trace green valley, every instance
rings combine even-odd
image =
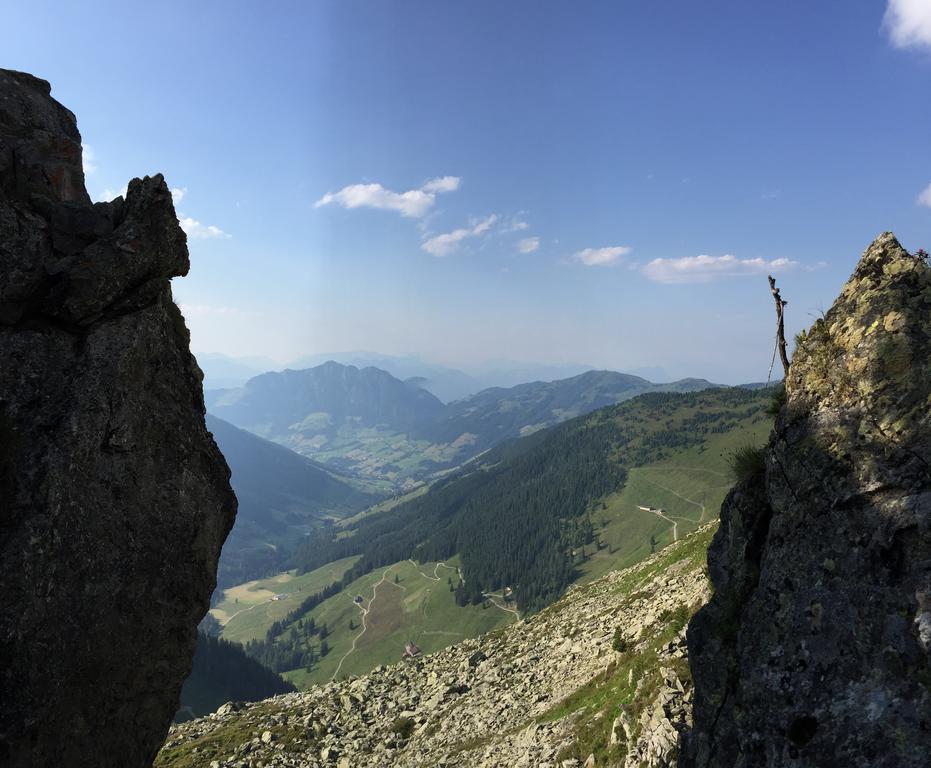
[[[264,373],[237,388],[205,392],[209,412],[261,437],[274,441],[339,473],[355,477],[373,492],[408,491],[425,479],[434,479],[501,443],[650,392],[691,392],[715,386],[703,379],[685,379],[660,385],[637,376],[610,371],[589,371],[570,378],[548,381],[535,381],[506,388],[494,387],[446,404],[418,385],[419,379],[401,381],[382,369],[370,366],[361,368],[329,361],[313,368]]]
[[[223,625],[222,637],[246,644],[249,652],[298,686],[359,674],[399,660],[408,641],[427,653],[515,621],[518,614],[544,607],[573,583],[584,583],[637,562],[712,520],[733,480],[730,463],[734,450],[764,443],[773,422],[767,411],[774,391],[733,388],[682,394],[648,394],[502,445],[484,454],[481,460],[444,479],[317,530],[298,553],[298,569],[226,590],[212,613]]]

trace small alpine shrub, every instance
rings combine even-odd
[[[765,472],[765,459],[762,447],[748,445],[737,449],[731,459],[731,469],[737,481],[748,482],[761,479]]]

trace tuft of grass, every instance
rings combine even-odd
[[[750,482],[762,479],[765,472],[765,458],[763,448],[756,446],[747,445],[735,450],[731,459],[731,469],[734,476],[739,482]]]
[[[627,642],[623,635],[622,629],[619,626],[615,631],[612,642],[612,649],[620,653],[624,653],[627,649]]]
[[[784,383],[774,389],[771,400],[766,409],[766,413],[774,417],[778,416],[781,410],[786,403],[787,397]]]
[[[408,740],[414,731],[415,723],[413,719],[406,717],[398,717],[393,722],[391,726],[391,731],[399,736],[402,740]]]

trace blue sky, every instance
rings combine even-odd
[[[95,200],[121,193],[131,177],[163,171],[188,234],[193,270],[173,288],[191,327],[194,351],[269,356],[283,362],[308,353],[366,349],[468,366],[493,357],[622,369],[661,365],[673,376],[695,375],[726,382],[764,379],[769,368],[774,320],[765,274],[778,274],[793,334],[828,307],[873,236],[891,228],[911,251],[931,244],[931,0],[632,2],[358,2],[51,3],[5,2],[2,66],[25,70],[52,81],[53,95],[76,113],[90,162],[86,183]]]

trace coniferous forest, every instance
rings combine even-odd
[[[255,701],[295,690],[293,686],[255,659],[246,654],[240,645],[203,632],[199,630],[192,671],[183,686],[181,696],[181,709],[177,719],[183,719],[212,712],[227,701]]]
[[[651,393],[498,446],[460,472],[434,484],[429,492],[373,517],[363,518],[347,529],[331,525],[309,537],[298,550],[294,565],[303,573],[345,556],[362,556],[330,589],[335,592],[377,567],[410,558],[423,562],[442,560],[460,554],[465,580],[456,590],[459,603],[482,601],[482,593],[510,587],[521,611],[540,610],[560,595],[573,579],[573,550],[593,541],[589,515],[596,500],[623,487],[627,469],[663,459],[670,452],[701,443],[710,434],[726,431],[741,419],[763,409],[772,397],[770,391],[733,388],[708,390],[687,394]]]

